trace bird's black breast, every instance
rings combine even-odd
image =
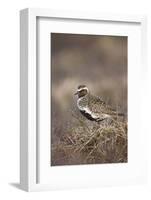
[[[80,109],[81,114],[83,115],[88,119],[92,121],[96,121],[97,120],[90,115],[92,114],[85,112],[87,111],[81,111]]]

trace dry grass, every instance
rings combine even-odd
[[[51,155],[52,166],[61,165],[68,165],[85,164],[108,163],[118,163],[127,162],[127,124],[125,120],[117,118],[116,120],[109,121],[105,121],[99,124],[95,122],[91,122],[78,115],[77,113],[72,113],[72,119],[65,133],[57,140],[52,144]]]

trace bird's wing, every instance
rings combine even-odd
[[[106,102],[101,99],[102,98],[96,97],[92,97],[91,102],[90,104],[89,102],[89,107],[92,113],[96,113],[97,115],[104,114],[110,115],[114,115],[116,114],[116,110],[114,109],[110,106],[105,103]]]

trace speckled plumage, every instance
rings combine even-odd
[[[108,105],[99,97],[95,96],[91,94],[90,93],[88,89],[85,85],[81,85],[83,86],[79,86],[77,91],[76,94],[78,95],[77,106],[80,112],[88,119],[94,121],[101,121],[105,119],[114,117],[118,115],[119,115],[112,107]]]

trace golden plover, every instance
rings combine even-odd
[[[77,90],[75,94],[76,95],[78,95],[77,104],[77,106],[80,112],[88,119],[92,121],[96,121],[97,122],[101,121],[105,119],[113,118],[119,116],[124,116],[124,114],[122,113],[118,113],[110,106],[105,103],[100,97],[94,96],[90,93],[88,87],[85,86],[87,85],[80,85]]]

